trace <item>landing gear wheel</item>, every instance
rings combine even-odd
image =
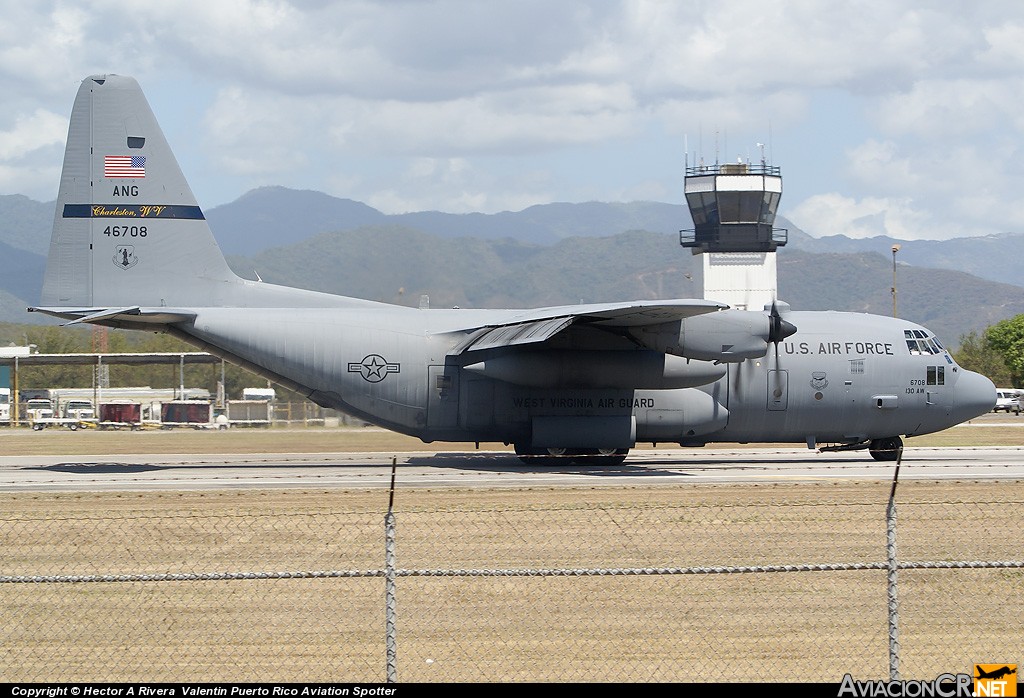
[[[873,459],[880,461],[896,461],[902,451],[903,443],[900,437],[892,437],[872,440],[869,447],[869,451]]]
[[[566,448],[533,448],[515,444],[515,452],[522,462],[529,465],[540,465],[544,466],[565,465],[571,463],[576,452]]]
[[[626,459],[629,449],[601,448],[603,449],[588,449],[581,452],[581,457],[576,459],[577,463],[594,465],[599,466],[614,466],[619,465]]]

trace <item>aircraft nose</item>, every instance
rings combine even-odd
[[[953,414],[958,423],[965,421],[989,412],[994,408],[996,400],[996,390],[992,381],[983,375],[961,369],[961,374],[957,380],[955,388]]]

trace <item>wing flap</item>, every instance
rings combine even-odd
[[[576,318],[571,317],[558,317],[542,320],[483,328],[471,334],[449,353],[453,354],[460,354],[468,350],[477,351],[501,347],[543,342],[572,324]]]

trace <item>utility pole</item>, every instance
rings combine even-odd
[[[892,295],[893,313],[893,317],[897,318],[897,269],[896,256],[901,247],[899,244],[893,244],[891,250],[892,250],[893,266],[893,281],[891,291]]]

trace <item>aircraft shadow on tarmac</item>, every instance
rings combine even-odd
[[[404,464],[413,466],[469,470],[480,472],[505,472],[523,474],[560,474],[591,475],[604,477],[625,476],[633,477],[650,476],[679,475],[683,473],[652,468],[649,460],[642,466],[626,462],[615,465],[603,465],[565,458],[563,462],[543,463],[527,463],[512,454],[440,452],[430,456],[416,456],[408,458]],[[680,464],[666,461],[664,465],[677,466]]]
[[[564,463],[544,464],[527,464],[511,454],[440,452],[431,456],[414,456],[397,462],[397,467],[418,467],[485,472],[592,475],[605,477],[624,476],[636,477],[645,476],[683,475],[677,470],[665,470],[654,468],[649,460],[643,466],[626,463],[615,465],[602,465],[581,463],[566,459]],[[319,463],[250,462],[246,463],[167,463],[68,462],[42,466],[30,466],[25,469],[67,473],[79,475],[110,475],[181,470],[215,471],[228,469],[289,470],[346,470],[356,467],[390,468],[389,464]],[[664,465],[679,467],[680,463],[665,460]]]
[[[633,477],[696,476],[699,471],[718,470],[747,471],[790,466],[807,466],[811,464],[823,468],[872,467],[890,468],[893,464],[881,464],[869,459],[817,459],[795,458],[784,454],[758,455],[750,458],[737,455],[713,458],[667,457],[652,458],[612,465],[595,463],[572,458],[534,463],[525,462],[513,454],[487,452],[438,452],[432,455],[416,455],[399,459],[397,467],[416,467],[498,473],[591,475],[601,477]],[[100,462],[67,462],[48,465],[29,466],[25,469],[85,475],[110,475],[182,470],[211,472],[242,469],[286,471],[305,470],[309,471],[348,470],[355,468],[388,468],[390,464],[381,462],[276,462],[270,461],[221,463],[129,463],[108,461]]]
[[[165,466],[148,464],[105,462],[98,463],[62,463],[44,466],[31,466],[25,469],[32,470],[41,470],[81,474],[95,474],[136,473],[160,470]]]
[[[415,456],[408,459],[405,464],[426,467],[461,469],[492,472],[505,472],[550,474],[555,473],[578,474],[610,477],[615,475],[635,477],[650,476],[685,476],[699,474],[691,471],[726,470],[734,471],[774,469],[780,466],[816,467],[841,469],[851,467],[892,469],[894,462],[880,463],[868,457],[830,459],[827,455],[815,459],[802,458],[780,453],[752,455],[748,457],[737,455],[694,458],[689,456],[648,458],[632,463],[628,460],[619,465],[604,465],[566,458],[565,463],[525,463],[515,456],[495,453],[457,452],[439,452],[431,456]]]
[[[95,462],[70,462],[41,466],[28,466],[26,470],[39,470],[87,475],[92,474],[125,474],[160,471],[183,470],[198,470],[213,471],[230,469],[235,470],[242,468],[263,469],[303,469],[307,470],[344,468],[351,467],[351,464],[325,463],[273,463],[269,462],[209,463],[155,463],[151,464],[139,463]]]

